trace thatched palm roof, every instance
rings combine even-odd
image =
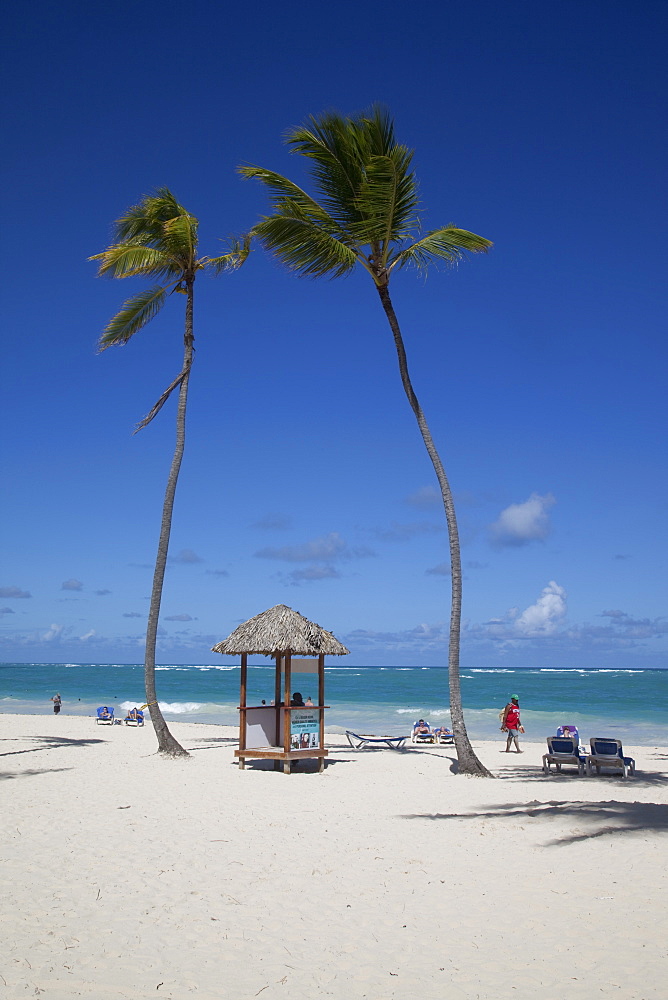
[[[229,637],[213,647],[212,651],[224,654],[238,655],[244,653],[270,655],[286,653],[314,656],[319,654],[338,655],[348,654],[349,650],[338,641],[332,634],[285,605],[277,605],[243,623],[232,632]]]

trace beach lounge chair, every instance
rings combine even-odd
[[[144,725],[144,714],[142,710],[135,708],[130,710],[124,721],[126,725],[135,726],[139,727]]]
[[[635,773],[635,759],[624,756],[621,741],[607,738],[590,738],[590,744],[591,750],[586,759],[588,773],[592,774],[594,768],[599,775],[602,767],[622,770],[625,779],[630,773],[632,777]]]
[[[585,754],[580,754],[578,740],[572,737],[556,737],[547,737],[548,752],[542,756],[544,774],[550,774],[550,764],[555,764],[557,772],[561,772],[561,768],[563,764],[577,766],[579,775],[585,777],[586,759]]]
[[[579,733],[577,727],[571,725],[559,726],[556,733],[557,737],[573,737],[579,745]]]
[[[358,734],[346,730],[346,735],[350,746],[356,749],[385,745],[389,748],[397,750],[403,748],[407,738],[406,736],[386,736]]]
[[[411,741],[415,743],[436,743],[436,736],[429,725],[422,720],[419,720],[414,723],[411,735]]]
[[[446,727],[442,726],[434,730],[435,741],[439,744],[454,744],[454,733]]]
[[[97,715],[96,724],[105,724],[114,725],[114,707],[102,706],[97,709]]]

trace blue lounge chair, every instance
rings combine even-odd
[[[454,734],[451,730],[444,726],[442,726],[433,730],[437,744],[454,744]]]
[[[415,743],[421,742],[436,743],[436,736],[429,725],[423,720],[419,720],[414,723],[411,735],[411,741]],[[421,732],[417,730],[422,726],[426,727],[426,731]]]
[[[384,744],[389,748],[397,750],[403,748],[407,738],[406,736],[384,736],[357,734],[350,731],[346,731],[346,735],[349,743],[353,748],[358,749]]]
[[[635,775],[635,759],[624,756],[621,741],[607,738],[590,738],[591,751],[587,756],[587,770],[590,775],[595,767],[597,775],[601,773],[601,767],[622,770],[624,778]]]
[[[97,724],[105,724],[114,725],[114,707],[102,706],[97,709],[97,718],[96,720]]]
[[[558,727],[556,734],[559,737],[573,737],[579,745],[579,733],[577,727],[571,725],[567,725]]]
[[[144,725],[144,714],[142,710],[135,708],[129,712],[124,721],[126,725],[135,726],[139,727]]]
[[[579,752],[578,740],[572,737],[547,737],[548,752],[542,756],[544,774],[550,774],[550,764],[555,763],[557,772],[561,772],[561,768],[564,764],[577,766],[579,775],[585,777],[586,756]]]

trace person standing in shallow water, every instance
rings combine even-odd
[[[518,695],[512,695],[510,701],[505,707],[503,715],[501,730],[507,732],[507,740],[505,752],[510,752],[511,744],[514,741],[517,753],[523,753],[519,746],[519,734],[524,732],[520,719],[520,711]]]
[[[61,707],[62,702],[61,697],[59,693],[50,699],[53,703],[53,710],[55,715],[59,714]]]

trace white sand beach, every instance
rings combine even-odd
[[[667,996],[668,749],[625,747],[638,763],[636,778],[541,775],[542,743],[525,743],[523,756],[501,753],[505,743],[475,743],[476,751],[499,780],[472,779],[453,774],[454,749],[446,746],[354,751],[341,736],[329,736],[330,759],[323,775],[302,764],[288,777],[265,763],[240,771],[233,758],[237,732],[217,726],[169,724],[191,756],[177,761],[157,757],[153,727],[97,726],[92,718],[61,716],[0,715],[3,873],[0,996],[6,998],[168,1000],[278,1000],[388,1000],[414,998],[549,1000],[553,998],[655,1000]]]

